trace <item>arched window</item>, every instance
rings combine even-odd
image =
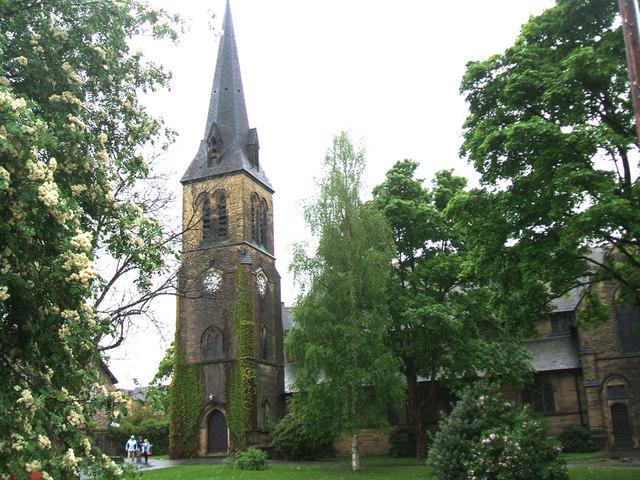
[[[268,350],[267,345],[268,347],[268,333],[267,328],[265,324],[262,324],[260,331],[260,343],[259,341],[260,349],[260,357],[265,360],[267,359]]]
[[[219,241],[227,239],[228,235],[228,225],[227,202],[226,196],[224,192],[218,191],[215,196],[216,204],[216,225],[215,232],[216,240]]]
[[[522,399],[524,403],[528,403],[533,405],[535,411],[542,414],[553,413],[555,412],[554,390],[550,382],[543,382],[542,379],[538,378],[531,387],[522,392]]]
[[[214,328],[211,328],[205,333],[202,344],[203,356],[205,360],[210,360],[219,359],[223,357],[223,341],[221,332]]]
[[[256,244],[260,244],[260,207],[260,203],[258,195],[254,192],[251,197],[251,229],[252,227],[251,235],[252,241]]]
[[[626,353],[631,353],[640,352],[640,310],[629,307],[623,304],[616,306],[616,318],[619,335],[621,342],[623,351]]]
[[[266,200],[263,198],[260,204],[260,244],[268,250],[268,224],[269,226],[268,219],[268,206]]]
[[[205,245],[211,243],[212,239],[212,213],[211,206],[208,194],[202,193],[196,198],[196,215],[200,215],[202,232],[201,239],[201,244]]]

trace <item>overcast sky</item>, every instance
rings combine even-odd
[[[288,266],[291,260],[291,245],[307,238],[300,205],[314,192],[314,179],[320,175],[320,166],[333,137],[344,129],[365,149],[367,162],[366,193],[384,180],[384,176],[396,161],[409,158],[421,163],[418,176],[429,182],[436,171],[448,168],[473,180],[476,173],[457,155],[461,142],[461,129],[467,110],[458,88],[468,60],[482,60],[512,45],[523,23],[555,3],[551,0],[460,0],[454,3],[425,0],[230,0],[250,126],[258,129],[261,163],[273,187],[276,266],[282,278],[282,299],[288,307],[295,302],[295,290]],[[171,187],[181,199],[179,179],[195,155],[204,132],[221,24],[226,0],[152,0],[183,15],[189,28],[177,47],[169,43],[142,43],[144,52],[173,72],[172,90],[147,97],[148,108],[179,132],[179,139],[163,161],[163,166],[174,173]],[[122,388],[132,388],[134,376],[144,386],[151,380],[174,332],[175,302],[171,300],[158,306],[158,316],[165,326],[164,339],[149,327],[142,328],[111,356],[110,365]]]

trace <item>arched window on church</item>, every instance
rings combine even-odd
[[[216,225],[215,232],[216,241],[220,241],[228,239],[228,224],[227,199],[225,194],[223,191],[219,191],[215,194],[216,214]]]
[[[254,192],[251,197],[251,237],[254,244],[260,244],[260,201],[258,195]]]
[[[212,213],[211,204],[207,193],[201,193],[196,200],[196,214],[200,215],[201,223],[201,236],[200,241],[202,245],[210,244],[213,238],[212,223]]]
[[[268,242],[268,224],[269,226],[268,217],[268,206],[266,201],[264,198],[261,200],[260,207],[260,244],[266,248],[264,249],[269,249]]]
[[[633,353],[640,352],[640,310],[623,304],[616,305],[616,319],[619,335],[624,353]]]
[[[214,328],[210,328],[204,335],[202,344],[203,356],[205,360],[210,360],[221,359],[223,356],[223,340],[221,332]]]
[[[261,325],[259,342],[260,348],[260,356],[263,360],[267,359],[268,350],[267,345],[268,347],[268,333],[267,326],[264,324]]]

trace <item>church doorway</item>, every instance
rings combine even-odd
[[[632,431],[629,419],[628,409],[626,405],[621,403],[616,403],[610,406],[612,424],[615,440],[616,442],[632,440]]]
[[[226,416],[219,410],[214,410],[209,417],[207,424],[208,433],[207,452],[210,453],[227,453],[228,445],[228,436]]]

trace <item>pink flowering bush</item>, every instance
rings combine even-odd
[[[468,478],[472,480],[536,480],[540,479],[557,480],[568,480],[566,465],[558,459],[561,449],[557,442],[549,437],[547,430],[528,407],[519,411],[514,411],[513,420],[510,425],[503,425],[497,428],[484,432],[479,443],[473,448],[471,458],[465,462]]]
[[[535,479],[568,480],[566,467],[559,459],[560,450],[555,441],[549,437],[546,428],[529,408],[518,409],[504,400],[500,394],[486,393],[491,390],[484,384],[467,389],[453,408],[450,414],[441,421],[429,454],[429,462],[438,480],[524,480]]]

